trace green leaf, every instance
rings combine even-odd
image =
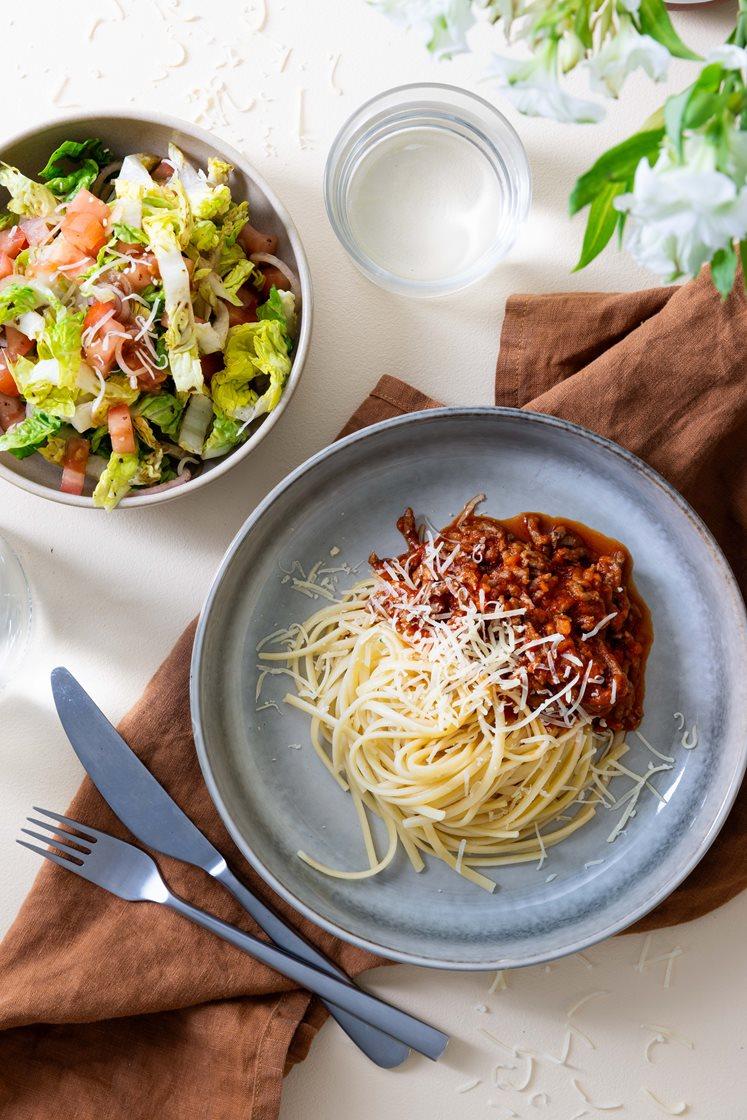
[[[141,244],[148,245],[148,240],[147,235],[142,231],[124,223],[114,223],[113,228],[114,236],[120,241],[130,244]]]
[[[570,197],[569,208],[571,216],[590,204],[610,180],[620,183],[626,183],[630,181],[641,159],[648,158],[652,164],[658,154],[664,134],[664,126],[636,133],[618,145],[605,152],[588,171],[577,180]]]
[[[44,168],[39,173],[39,177],[57,197],[70,200],[80,189],[89,187],[97,177],[100,169],[113,159],[113,154],[100,139],[89,139],[82,141],[65,141],[53,152]]]
[[[8,430],[4,435],[0,436],[0,451],[9,451],[20,459],[27,457],[45,443],[49,437],[59,430],[62,422],[58,417],[49,415],[37,410],[24,420]]]
[[[683,131],[685,127],[692,128],[702,124],[712,116],[718,107],[718,99],[714,96],[719,89],[724,73],[721,63],[713,63],[703,68],[697,80],[680,94],[667,98],[664,108],[664,117],[667,137],[675,149],[679,158],[683,158]]]
[[[718,250],[711,261],[711,270],[713,282],[724,301],[733,289],[736,277],[738,260],[734,245],[730,244],[729,246]]]
[[[659,42],[675,57],[690,60],[700,60],[701,56],[691,50],[683,42],[675,30],[665,6],[663,0],[641,0],[638,12],[638,18],[641,32],[649,35]]]
[[[17,224],[18,220],[18,216],[7,211],[2,211],[0,214],[0,230],[4,230]]]
[[[620,215],[614,207],[614,199],[625,190],[625,183],[609,182],[602,189],[591,204],[580,257],[574,268],[575,272],[585,267],[605,248],[615,231]]]
[[[747,291],[747,240],[740,241],[740,257],[745,291]]]

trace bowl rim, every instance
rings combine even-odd
[[[37,123],[0,141],[0,157],[9,147],[26,142],[42,131],[62,125],[88,124],[100,118],[108,118],[170,128],[194,137],[238,168],[255,183],[268,200],[287,234],[296,259],[302,297],[299,335],[290,375],[279,403],[244,444],[217,461],[211,469],[181,486],[151,494],[144,493],[123,498],[118,508],[134,508],[150,506],[193,493],[210,482],[224,475],[246,457],[269,433],[281,417],[292,397],[300,379],[308,353],[313,321],[313,294],[309,264],[299,233],[285,206],[272,188],[249,160],[230,143],[193,123],[173,115],[159,112],[143,113],[120,107],[104,108],[93,113],[67,111]],[[0,462],[0,478],[34,495],[66,505],[96,510],[90,496],[70,495],[17,474]]]
[[[201,720],[200,688],[205,638],[212,607],[233,558],[247,536],[269,508],[302,476],[321,462],[391,426],[415,425],[445,417],[520,416],[527,422],[561,429],[596,444],[636,469],[673,501],[703,540],[721,571],[731,598],[735,620],[747,648],[747,608],[733,572],[716,539],[694,509],[672,484],[636,455],[611,440],[577,424],[552,415],[499,406],[451,407],[415,411],[380,422],[336,441],[316,453],[278,483],[248,517],[229,546],[217,570],[198,619],[190,667],[190,704],[193,734],[200,767],[210,795],[229,834],[248,863],[277,894],[303,916],[341,939],[392,961],[440,969],[463,971],[484,971],[538,964],[576,953],[630,927],[671,894],[700,862],[720,831],[734,803],[747,769],[747,710],[744,716],[745,734],[740,738],[734,768],[716,813],[689,860],[679,868],[666,885],[630,912],[625,919],[611,922],[592,935],[569,942],[551,956],[536,954],[521,958],[490,958],[480,962],[428,957],[377,944],[318,914],[312,907],[298,898],[266,867],[232,819],[213,774]]]

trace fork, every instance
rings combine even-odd
[[[384,1031],[434,1061],[440,1057],[448,1042],[448,1035],[357,987],[237,928],[194,906],[170,891],[153,859],[136,846],[59,814],[35,806],[34,811],[56,823],[29,816],[27,822],[46,832],[22,828],[22,833],[53,847],[54,851],[20,839],[17,843],[127,901],[150,901],[164,905],[213,933],[321,997],[363,1021]]]

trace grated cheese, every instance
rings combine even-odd
[[[665,1102],[650,1089],[643,1087],[642,1091],[664,1112],[668,1115],[675,1116],[683,1115],[688,1110],[688,1103],[683,1101],[670,1105]]]
[[[573,1078],[572,1084],[584,1102],[590,1105],[593,1109],[601,1111],[612,1111],[624,1108],[623,1102],[605,1103],[601,1103],[593,1101],[587,1092],[580,1084],[577,1079]]]
[[[473,1079],[455,1088],[456,1094],[462,1094],[471,1091],[481,1083],[481,1079]]]
[[[581,634],[581,639],[586,640],[594,636],[601,631],[604,626],[617,616],[617,612],[615,611],[603,617],[592,630]]]

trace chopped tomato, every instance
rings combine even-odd
[[[91,305],[88,309],[85,316],[83,326],[84,331],[95,325],[103,316],[116,309],[115,301],[99,301]]]
[[[23,232],[27,239],[29,245],[35,246],[47,241],[50,235],[50,226],[46,218],[40,217],[30,217],[21,219],[19,223],[19,227]]]
[[[129,407],[125,404],[121,404],[110,409],[108,413],[108,427],[113,451],[118,454],[128,454],[136,452],[136,442]]]
[[[162,369],[157,364],[144,343],[137,343],[133,338],[123,341],[121,352],[121,365],[130,376],[136,377],[139,387],[145,391],[153,390],[165,380],[169,373],[168,365]]]
[[[77,214],[87,214],[103,224],[109,217],[110,211],[108,205],[83,187],[76,195],[69,204],[66,211],[66,216]]]
[[[281,290],[290,290],[291,286],[290,282],[283,272],[273,266],[264,265],[260,267],[264,277],[263,294],[267,299],[273,286]]]
[[[94,257],[107,241],[107,235],[103,223],[91,213],[77,211],[73,213],[68,212],[62,222],[61,229],[65,239],[83,253]]]
[[[6,340],[7,345],[6,350],[8,357],[12,359],[26,354],[34,347],[34,340],[25,335],[11,324],[7,324],[5,328]]]
[[[0,394],[15,398],[20,396],[20,392],[7,365],[5,357],[6,351],[0,352]]]
[[[155,256],[149,252],[136,256],[132,256],[132,262],[119,274],[132,292],[140,292],[155,280],[160,280],[160,274]]]
[[[151,177],[157,182],[162,183],[167,182],[172,176],[174,172],[174,168],[168,161],[162,160],[151,173]]]
[[[209,384],[216,373],[223,368],[224,364],[223,355],[218,352],[200,356],[200,360],[205,383]]]
[[[276,235],[264,234],[257,230],[247,222],[240,231],[237,238],[238,242],[248,255],[261,252],[274,254],[277,248],[278,243],[278,239]]]
[[[19,397],[20,393],[9,367],[9,362],[27,353],[34,345],[34,341],[8,323],[5,329],[5,337],[6,345],[0,351],[0,393],[10,397]]]
[[[106,320],[98,331],[94,328],[107,315],[115,310],[114,302],[96,302],[87,311],[83,326],[85,332],[94,327],[93,335],[84,342],[84,353],[86,361],[106,377],[115,365],[117,346],[126,332],[123,324],[113,317]]]
[[[57,236],[54,241],[40,250],[39,257],[27,268],[27,274],[34,275],[62,271],[66,277],[75,277],[88,270],[94,262],[93,258],[85,254],[78,246],[73,244],[62,236]]]
[[[0,253],[7,254],[11,259],[15,259],[22,250],[28,247],[29,242],[23,230],[18,226],[14,226],[10,228],[0,231]]]
[[[13,259],[6,253],[0,252],[0,279],[3,279],[13,273],[14,265]]]
[[[66,442],[63,460],[63,470],[60,490],[65,493],[80,495],[83,491],[86,468],[90,450],[89,442],[81,437],[71,437]]]
[[[26,407],[22,400],[16,397],[0,394],[0,428],[6,431],[14,425],[24,420],[26,416]]]
[[[256,309],[258,304],[258,294],[247,286],[242,286],[237,293],[238,298],[242,301],[240,307],[228,305],[229,323],[230,327],[245,323],[251,323],[257,321]]]

